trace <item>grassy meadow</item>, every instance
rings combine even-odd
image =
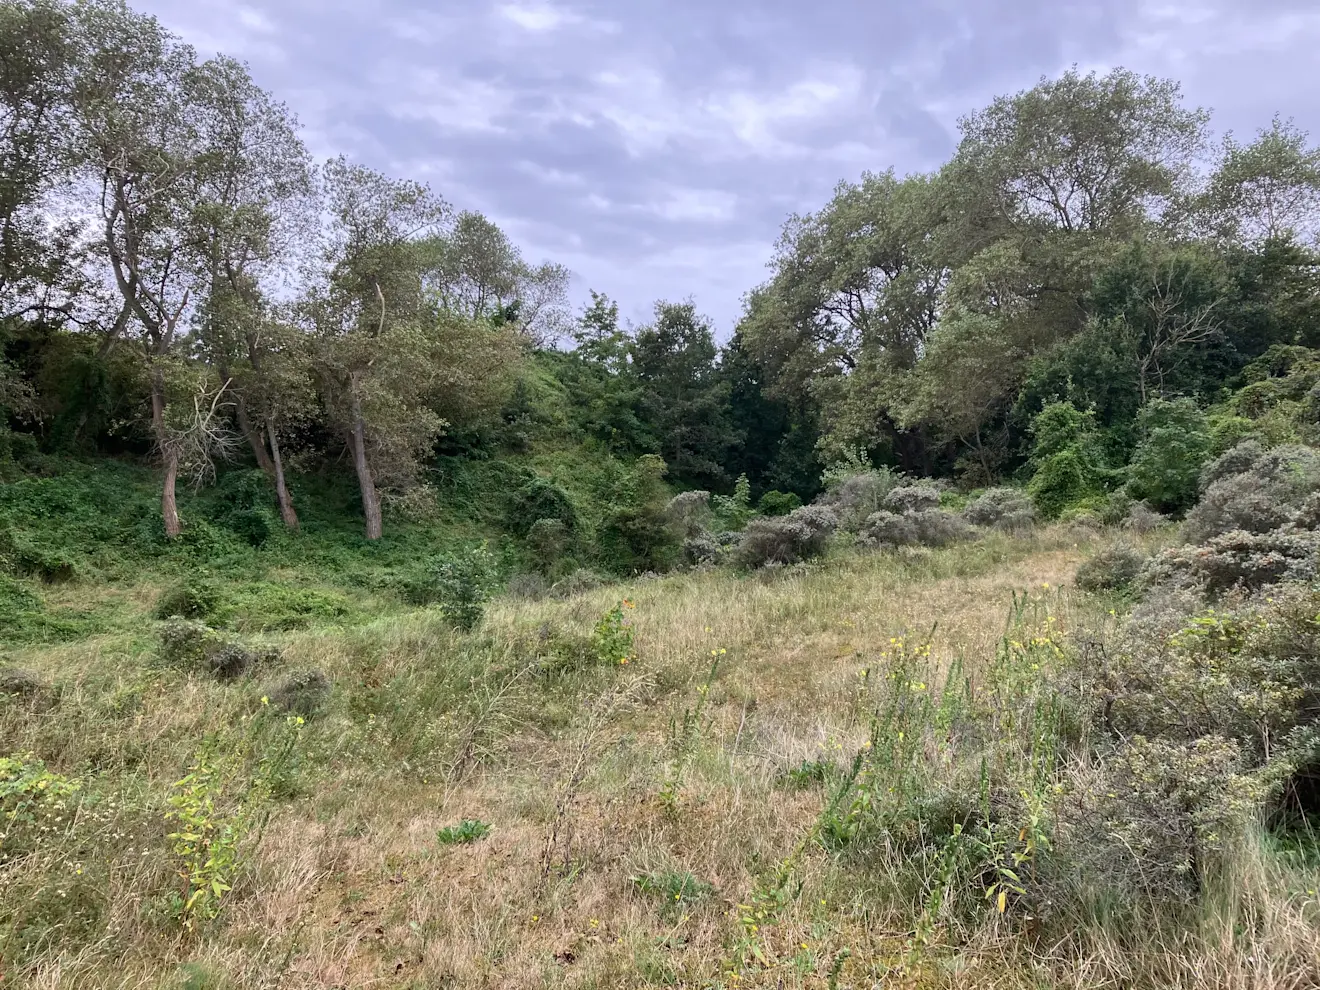
[[[1125,603],[1072,589],[1075,567],[1113,535],[1059,524],[1021,538],[998,535],[948,549],[837,555],[822,563],[743,575],[720,569],[614,584],[562,599],[497,599],[473,633],[457,632],[431,608],[257,635],[262,661],[231,681],[161,657],[149,587],[116,591],[125,627],[66,643],[18,646],[8,656],[34,683],[0,700],[0,735],[11,758],[0,781],[7,814],[0,843],[0,940],[5,986],[141,988],[392,987],[1303,987],[1320,975],[1320,870],[1305,841],[1286,847],[1259,828],[1228,851],[1217,882],[1178,906],[1120,899],[1090,875],[1102,871],[1059,811],[1085,773],[1085,728],[1063,696],[1069,655],[1103,645]],[[289,672],[316,669],[329,676],[330,694],[289,694]]]

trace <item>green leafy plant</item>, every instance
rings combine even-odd
[[[681,718],[670,721],[670,745],[671,757],[660,793],[661,804],[668,813],[677,814],[679,806],[679,793],[684,775],[700,740],[700,732],[705,709],[709,699],[710,689],[726,650],[722,649],[711,650],[712,662],[705,679],[697,688],[697,701],[695,705],[684,709]]]
[[[605,664],[627,665],[636,659],[633,627],[626,614],[636,607],[631,600],[624,599],[601,616],[594,627],[592,635],[592,648],[598,661]]]
[[[492,831],[492,826],[479,820],[471,819],[463,819],[457,825],[447,826],[438,830],[436,836],[438,842],[442,845],[449,845],[470,844],[486,837]]]

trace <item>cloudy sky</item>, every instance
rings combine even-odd
[[[459,208],[480,209],[506,229],[532,260],[556,259],[573,269],[578,298],[594,287],[619,299],[625,316],[644,319],[654,299],[693,297],[726,337],[739,313],[742,294],[759,281],[784,216],[820,206],[836,182],[893,166],[900,172],[931,168],[951,154],[958,116],[1076,63],[1085,69],[1118,66],[1181,79],[1188,102],[1213,108],[1215,127],[1248,136],[1278,112],[1320,137],[1320,90],[1315,87],[1320,13],[1314,0],[679,0],[131,0],[205,52],[220,50],[247,60],[257,81],[284,99],[301,119],[311,149],[321,156],[345,153],[386,172],[427,181]]]

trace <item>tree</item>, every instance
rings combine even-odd
[[[208,111],[202,119],[203,138],[211,160],[199,186],[192,222],[203,251],[202,277],[206,298],[198,326],[206,354],[226,380],[234,381],[233,402],[238,425],[262,471],[271,481],[285,526],[297,530],[298,520],[287,486],[279,434],[286,419],[312,401],[305,351],[296,335],[272,319],[263,282],[273,279],[275,265],[293,261],[297,240],[308,235],[312,181],[311,163],[289,112],[253,83],[243,65],[222,57],[203,66],[200,75]]]
[[[1204,142],[1208,116],[1203,110],[1183,108],[1179,84],[1118,68],[1100,77],[1094,72],[1083,75],[1074,68],[1055,80],[1042,79],[1034,88],[995,100],[988,107],[959,121],[962,137],[950,172],[965,203],[969,197],[991,206],[993,218],[1012,228],[1044,227],[1070,232],[1127,232],[1159,216],[1190,179],[1192,165]]]
[[[715,487],[726,481],[722,464],[735,438],[727,417],[727,387],[718,374],[713,332],[708,322],[697,314],[693,303],[656,303],[654,323],[637,330],[631,347],[632,369],[641,391],[637,402],[642,417],[652,428],[662,457],[674,476],[701,487]]]
[[[65,136],[71,128],[70,101],[78,57],[76,37],[67,6],[52,0],[8,0],[0,6],[0,146],[0,320],[13,318],[22,311],[42,307],[41,291],[61,279],[69,259],[73,229],[66,224],[51,237],[42,209],[50,193],[69,178],[72,150]]]
[[[1261,130],[1252,144],[1240,145],[1231,134],[1224,137],[1220,162],[1200,196],[1193,200],[1191,208],[1197,226],[1230,243],[1258,246],[1271,241],[1296,241],[1314,246],[1320,238],[1320,148],[1308,147],[1308,134],[1293,123],[1275,117],[1270,127]]]
[[[468,318],[511,324],[535,343],[546,343],[567,330],[567,289],[570,276],[567,268],[549,262],[531,266],[504,232],[479,212],[467,211],[459,214],[452,230],[429,237],[421,247],[426,257],[427,283],[441,306]]]
[[[181,328],[196,289],[201,245],[191,214],[213,161],[202,124],[209,90],[192,51],[149,19],[110,3],[76,8],[85,51],[74,93],[76,132],[83,170],[97,191],[101,248],[122,303],[107,336],[107,345],[132,331],[150,381],[152,429],[164,469],[162,515],[167,538],[181,534],[175,489],[184,453],[210,452],[196,443],[220,436],[208,429],[192,439],[168,422],[167,409],[173,384],[183,378],[178,363]]]
[[[367,540],[382,536],[381,490],[399,495],[416,485],[420,463],[446,424],[424,404],[436,377],[427,325],[420,240],[434,233],[450,216],[447,204],[419,183],[395,180],[340,158],[324,167],[330,225],[322,284],[314,286],[303,306],[316,334],[315,365],[328,418],[342,434],[352,459],[362,498]]]

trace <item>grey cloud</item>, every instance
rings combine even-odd
[[[693,296],[727,334],[739,312],[741,295],[760,280],[784,215],[821,205],[837,181],[892,166],[900,172],[934,167],[955,147],[957,116],[1075,63],[1101,69],[1117,64],[1183,79],[1188,101],[1216,107],[1216,126],[1249,132],[1278,111],[1320,131],[1320,101],[1307,77],[1320,36],[1320,12],[1311,0],[1259,0],[1246,9],[1238,0],[875,0],[725,0],[454,0],[440,7],[410,0],[144,0],[143,6],[203,50],[221,49],[250,61],[255,77],[299,113],[316,154],[347,153],[377,167],[428,180],[459,208],[480,209],[507,228],[531,257],[560,260],[575,270],[581,296],[589,286],[618,296],[626,313],[644,319],[654,298]]]

